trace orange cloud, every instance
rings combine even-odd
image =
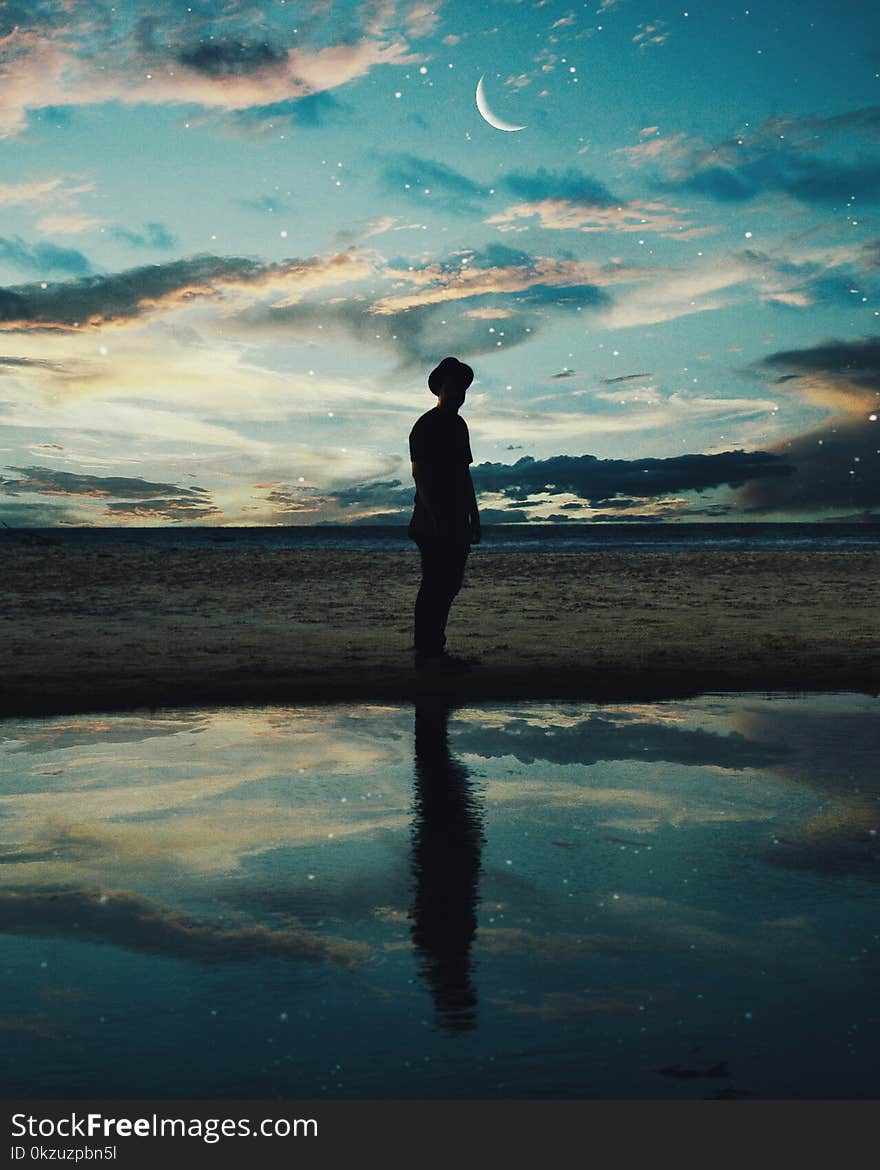
[[[508,226],[519,220],[537,217],[541,227],[553,230],[577,230],[583,232],[615,231],[640,232],[671,231],[679,227],[691,227],[690,222],[679,219],[684,210],[659,203],[634,204],[630,203],[612,206],[578,203],[570,200],[550,198],[532,202],[524,202],[513,205],[503,212],[490,217],[484,222],[498,226],[503,230],[518,230]]]
[[[378,299],[371,308],[374,314],[385,315],[420,306],[459,300],[490,294],[522,292],[537,286],[547,286],[563,288],[586,285],[602,286],[640,278],[640,270],[603,266],[591,261],[576,261],[539,258],[529,265],[494,266],[487,268],[462,265],[454,271],[435,264],[417,271],[389,270],[388,275],[418,286],[415,290],[391,295]]]
[[[143,316],[244,290],[259,294],[281,293],[277,306],[293,305],[308,290],[361,279],[372,273],[374,260],[370,255],[353,249],[323,258],[293,259],[267,265],[241,258],[198,256],[161,265],[144,266],[104,277],[54,284],[46,289],[32,284],[8,290],[8,302],[4,305],[5,317],[0,317],[0,331],[15,332],[34,330],[43,332],[100,329],[124,327]]]

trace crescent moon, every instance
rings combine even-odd
[[[476,104],[479,112],[486,122],[498,130],[510,132],[519,131],[525,129],[526,125],[514,125],[504,121],[496,116],[491,109],[486,99],[483,84],[482,75],[476,86]]]

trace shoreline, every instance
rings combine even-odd
[[[448,680],[400,682],[356,687],[335,686],[331,683],[307,687],[292,687],[281,684],[192,687],[187,683],[171,688],[92,688],[86,696],[64,693],[41,694],[31,691],[12,697],[0,694],[0,720],[183,710],[311,707],[364,704],[414,704],[422,699],[442,702],[452,708],[474,705],[523,702],[581,702],[600,706],[618,703],[653,703],[738,694],[791,697],[820,694],[880,695],[876,678],[849,674],[806,682],[782,674],[760,684],[748,677],[706,672],[684,678],[674,675],[658,676],[647,683],[631,675],[620,674],[603,683],[593,685],[579,679],[499,679],[481,673],[478,679],[473,674],[451,684]]]
[[[0,717],[15,717],[174,707],[304,705],[339,702],[404,701],[431,694],[455,704],[512,700],[657,701],[713,692],[880,692],[880,652],[874,583],[880,574],[880,551],[737,550],[497,552],[477,547],[470,556],[464,589],[454,604],[448,627],[449,650],[480,661],[466,674],[436,677],[416,676],[411,653],[411,614],[419,577],[416,551],[249,549],[115,549],[27,548],[7,557],[0,636],[4,665],[0,681]]]

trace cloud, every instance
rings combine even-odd
[[[880,168],[873,142],[880,131],[880,107],[869,107],[823,118],[774,117],[710,146],[700,139],[679,134],[666,139],[658,137],[619,151],[632,162],[653,167],[655,184],[661,188],[691,191],[724,202],[745,202],[765,193],[781,193],[804,203],[850,205],[853,198],[863,203],[880,199]],[[824,146],[834,153],[819,154]]]
[[[399,479],[362,482],[347,486],[318,490],[307,486],[289,485],[277,485],[266,497],[267,502],[274,506],[277,519],[314,516],[324,523],[367,524],[405,523],[411,514],[414,489],[412,485],[404,487]]]
[[[325,258],[295,259],[267,263],[245,258],[204,255],[123,270],[118,273],[82,278],[76,281],[42,287],[36,284],[0,289],[0,331],[98,329],[123,324],[164,309],[172,309],[246,288],[252,295],[281,293],[280,305],[296,300],[305,290],[368,276],[371,263],[362,255],[352,250]]]
[[[296,124],[313,128],[325,126],[350,108],[340,101],[332,94],[325,92],[319,92],[300,99],[295,103],[294,120]]]
[[[81,524],[82,518],[79,512],[64,505],[49,500],[33,502],[10,501],[7,497],[0,495],[0,517],[4,527],[14,529],[26,529]]]
[[[224,78],[279,69],[286,60],[286,52],[273,46],[266,41],[256,42],[226,39],[213,39],[208,42],[201,41],[191,46],[178,50],[176,55],[178,63],[213,78]],[[142,47],[154,47],[151,43]]]
[[[222,517],[223,511],[211,504],[198,501],[174,499],[148,499],[135,502],[107,502],[105,514],[116,519],[122,518],[126,520],[169,521],[174,523],[200,521],[213,517]]]
[[[38,225],[41,230],[47,232],[78,232],[97,225],[104,221],[78,210],[77,197],[92,190],[92,184],[75,176],[62,175],[10,184],[0,184],[0,207],[20,206],[29,211],[43,215]]]
[[[467,302],[468,314],[476,309],[596,311],[599,323],[611,329],[655,323],[721,308],[745,297],[777,300],[798,293],[807,298],[824,295],[833,287],[835,296],[842,296],[846,278],[832,270],[854,256],[852,250],[842,249],[807,254],[799,264],[751,250],[699,260],[684,267],[640,265],[545,257],[495,244],[478,251],[461,251],[442,261],[417,266],[391,260],[381,268],[382,275],[396,283],[393,292],[380,294],[370,310],[376,315],[397,314],[422,306]],[[525,327],[535,328],[535,321],[528,320]]]
[[[494,244],[481,253],[471,252],[448,264],[433,263],[419,269],[388,266],[386,275],[402,284],[409,284],[411,289],[382,296],[373,305],[372,311],[379,316],[425,306],[482,298],[503,298],[502,305],[526,307],[553,304],[565,307],[593,307],[608,303],[608,297],[601,286],[620,279],[620,271],[611,266],[604,267],[594,262],[535,257]]]
[[[541,167],[532,172],[514,171],[503,178],[501,185],[515,196],[531,201],[554,198],[570,202],[600,206],[610,206],[618,201],[602,183],[573,168],[560,172],[551,172]]]
[[[488,195],[488,191],[447,164],[407,153],[399,153],[387,157],[380,171],[381,182],[388,193],[401,195],[423,203],[427,199],[457,214],[471,214]]]
[[[16,25],[4,41],[5,59],[0,74],[0,137],[18,134],[25,128],[28,111],[112,102],[161,105],[182,104],[218,111],[241,111],[302,99],[341,87],[383,65],[411,66],[422,59],[410,52],[408,37],[420,36],[432,25],[428,14],[404,19],[400,27],[396,5],[385,5],[370,17],[364,8],[343,19],[315,5],[311,13],[279,10],[269,17],[260,5],[233,0],[220,7],[202,5],[197,12],[169,0],[129,5],[124,12],[103,12],[85,4],[48,5],[38,2],[16,11]]]
[[[176,242],[175,238],[163,224],[156,222],[151,222],[146,224],[142,232],[135,232],[125,228],[117,227],[112,230],[111,234],[114,238],[126,242],[139,249],[169,249],[174,247]]]
[[[500,181],[500,186],[523,200],[487,218],[485,222],[505,230],[525,230],[515,225],[520,220],[537,218],[541,227],[550,230],[646,232],[676,232],[692,226],[689,221],[681,219],[683,210],[657,202],[632,202],[615,196],[600,182],[572,168],[559,172],[550,172],[542,167],[533,172],[513,172]]]
[[[850,164],[833,160],[800,157],[792,152],[762,152],[760,148],[752,150],[749,158],[733,165],[719,165],[703,164],[681,183],[692,191],[726,201],[742,201],[751,199],[765,191],[779,191],[803,202],[835,204],[848,203],[851,195],[862,201],[874,201],[880,197],[880,162],[865,160]]]
[[[653,375],[650,373],[636,373],[634,374],[622,375],[617,377],[600,379],[600,383],[604,385],[610,385],[632,381],[641,381],[645,379],[650,379]]]
[[[336,490],[333,494],[336,501],[341,508],[381,507],[385,508],[392,504],[411,503],[414,490],[411,486],[404,488],[400,480],[389,480],[357,484],[345,489]]]
[[[777,352],[766,357],[760,367],[775,375],[775,384],[787,395],[827,408],[831,414],[820,426],[775,444],[772,449],[797,471],[784,483],[750,483],[739,493],[738,502],[745,510],[758,512],[821,511],[829,510],[868,511],[880,505],[880,462],[877,451],[880,446],[880,337],[848,341],[830,340],[810,348]]]
[[[51,371],[55,373],[63,374],[68,371],[64,365],[45,359],[27,357],[5,356],[0,356],[0,368],[5,367],[16,369],[27,369],[32,368]]]
[[[55,195],[65,181],[62,177],[54,177],[46,179],[32,180],[11,184],[0,184],[0,207],[42,205],[51,197]]]
[[[396,479],[362,482],[344,487],[336,487],[320,490],[303,485],[278,484],[265,498],[273,507],[275,520],[314,518],[312,522],[363,525],[406,524],[412,513],[414,486]],[[527,513],[512,503],[499,506],[481,505],[480,514],[484,524],[509,523],[525,523],[528,519]]]
[[[637,499],[622,497],[617,498],[599,499],[592,501],[592,506],[596,508],[627,509],[642,506],[644,499]],[[581,508],[580,504],[571,504],[564,507],[575,508]]]
[[[41,217],[37,226],[41,232],[53,234],[75,234],[101,225],[103,220],[78,208],[77,196],[92,190],[92,184],[71,176],[55,176],[50,178],[30,180],[15,184],[0,184],[0,207],[19,206],[32,213],[39,213]]]
[[[73,210],[69,211],[49,212],[38,221],[38,229],[47,234],[78,234],[99,227],[105,222],[101,219],[87,213]]]
[[[337,244],[345,245],[391,231],[420,230],[422,225],[415,223],[402,223],[399,217],[388,215],[377,215],[353,222],[349,226],[338,229],[334,238]]]
[[[487,463],[472,468],[472,477],[478,490],[498,493],[521,502],[546,492],[571,493],[587,501],[609,498],[618,495],[653,497],[673,491],[699,491],[723,485],[738,486],[748,480],[769,477],[783,477],[793,472],[782,456],[759,452],[731,451],[713,455],[694,454],[662,459],[618,460],[607,459],[601,460],[594,456],[556,456],[539,461],[527,456],[510,465]]]
[[[375,251],[354,247],[329,255],[267,263],[248,258],[204,254],[60,283],[19,285],[0,289],[0,331],[76,332],[114,328],[201,304],[223,309],[223,331],[238,325],[243,336],[263,330],[314,339],[318,330],[354,337],[366,344],[387,347],[405,364],[429,358],[438,350],[486,353],[527,341],[550,315],[591,312],[607,327],[624,327],[667,320],[720,307],[757,289],[764,299],[848,297],[845,273],[832,273],[819,259],[795,265],[750,251],[680,268],[625,265],[539,256],[495,243],[477,251],[461,250],[442,260],[416,266],[399,259],[387,261]],[[331,286],[356,284],[371,278],[370,294],[347,290],[345,298],[310,295]],[[396,227],[392,217],[379,217],[364,224],[366,235]],[[825,265],[839,264],[841,257],[828,255]],[[151,232],[153,243],[161,242],[159,226]]]
[[[300,98],[283,100],[232,112],[228,126],[247,136],[259,132],[275,132],[279,125],[285,125],[312,128],[322,127],[339,118],[351,108],[331,94],[324,92],[318,92]]]
[[[403,17],[405,31],[410,35],[417,38],[429,35],[434,32],[439,21],[438,3],[433,2],[429,3],[425,0],[415,0],[404,10]]]
[[[540,325],[537,316],[522,311],[503,320],[503,337],[484,323],[482,318],[471,318],[467,312],[456,313],[455,306],[443,305],[441,296],[436,303],[410,303],[404,296],[397,307],[384,299],[378,301],[349,297],[338,301],[306,301],[291,305],[256,305],[241,311],[235,320],[252,333],[268,332],[279,337],[313,339],[318,329],[328,342],[335,336],[350,337],[367,346],[378,347],[395,355],[403,369],[435,360],[438,352],[456,352],[464,357],[497,351],[499,339],[508,348],[528,340]]]
[[[73,249],[62,248],[50,243],[38,243],[30,245],[17,236],[11,239],[0,237],[0,262],[5,262],[25,271],[46,274],[53,272],[61,272],[66,274],[83,275],[91,272],[91,266],[87,258],[80,252]]]
[[[282,199],[276,196],[265,195],[254,198],[237,200],[238,205],[246,209],[254,210],[262,212],[273,213],[283,211],[287,211],[289,205]]]
[[[515,524],[528,522],[529,518],[527,512],[512,505],[508,505],[503,508],[493,507],[480,505],[480,512],[481,522],[485,524]]]
[[[21,477],[16,479],[0,477],[0,491],[9,496],[36,494],[44,496],[79,497],[105,500],[138,501],[138,503],[107,503],[108,510],[145,515],[151,512],[160,513],[176,520],[198,518],[217,513],[217,509],[211,505],[209,493],[202,488],[150,482],[142,479],[113,476],[84,475],[40,467],[10,467]],[[156,499],[156,493],[167,493],[168,498]]]
[[[644,22],[640,24],[637,32],[632,38],[632,43],[638,45],[640,51],[644,51],[650,47],[663,45],[669,37],[665,21],[659,20],[652,23]]]
[[[870,393],[876,393],[880,387],[880,337],[871,337],[852,341],[828,341],[807,349],[777,352],[764,359],[764,364],[771,367],[798,371],[802,373],[821,373],[840,378],[844,384],[857,386]]]
[[[624,203],[612,206],[599,206],[581,205],[558,199],[547,199],[539,201],[515,204],[486,219],[485,223],[498,226],[500,230],[525,230],[514,226],[520,220],[537,218],[541,227],[548,230],[569,230],[583,232],[659,232],[680,237],[679,229],[690,227],[690,221],[680,219],[682,211],[659,202],[637,203]],[[696,229],[703,235],[706,229]]]
[[[789,301],[794,295],[809,303],[827,287],[830,279],[839,296],[840,280],[829,272],[842,261],[840,255],[830,254],[810,263],[797,264],[749,249],[738,252],[704,258],[686,266],[657,266],[638,269],[619,266],[614,274],[609,271],[605,278],[629,287],[616,292],[613,302],[600,316],[600,322],[608,328],[620,328],[663,322],[698,313],[718,310],[744,300]]]

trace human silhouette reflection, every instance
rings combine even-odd
[[[415,796],[412,863],[415,890],[411,931],[420,973],[431,990],[437,1026],[450,1031],[463,1031],[477,1027],[478,995],[472,979],[471,946],[477,929],[476,906],[483,839],[481,811],[473,796],[467,769],[450,754],[448,738],[449,703],[441,698],[421,698],[415,707]]]

